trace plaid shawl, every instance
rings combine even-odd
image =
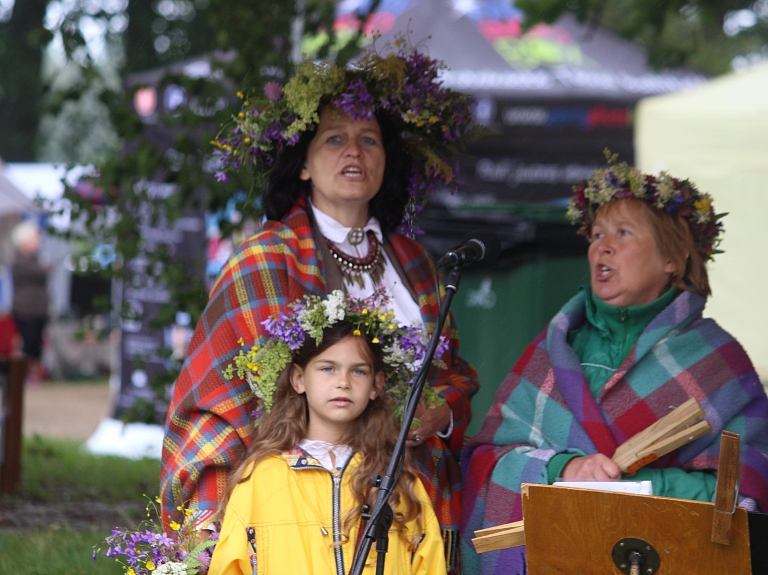
[[[242,244],[227,263],[212,290],[209,302],[193,335],[182,371],[175,385],[167,419],[163,449],[161,479],[163,523],[181,519],[179,506],[200,509],[203,519],[215,511],[226,487],[227,474],[238,461],[249,442],[248,426],[254,398],[246,382],[224,379],[222,373],[240,348],[237,340],[254,341],[262,330],[261,322],[307,294],[326,295],[326,286],[323,259],[319,257],[309,218],[302,202],[294,206],[282,222],[268,221],[261,232]],[[449,535],[454,549],[459,527],[461,478],[457,462],[451,453],[461,451],[470,415],[470,399],[479,386],[475,369],[458,356],[459,339],[452,317],[444,329],[450,340],[450,350],[445,359],[449,369],[432,371],[430,382],[451,406],[455,426],[447,444],[435,435],[411,452],[442,528],[453,531]],[[404,236],[393,234],[387,238],[415,294],[427,330],[434,329],[438,311],[434,263],[422,247]]]
[[[584,293],[570,300],[526,350],[503,383],[481,431],[470,442],[464,453],[464,499],[462,523],[462,560],[466,574],[525,574],[524,549],[515,548],[478,555],[471,543],[473,531],[522,519],[521,483],[547,483],[547,464],[553,455],[566,452],[601,453],[611,457],[617,446],[693,396],[699,400],[713,429],[710,434],[659,459],[651,467],[677,467],[687,470],[717,470],[720,433],[724,428],[741,434],[740,495],[755,499],[763,511],[768,511],[768,399],[744,349],[712,320],[701,318],[706,299],[686,290],[650,322],[620,367],[596,398],[591,393],[577,357],[567,343],[567,332],[584,321]]]

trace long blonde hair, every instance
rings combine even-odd
[[[313,338],[308,338],[290,365],[280,375],[271,412],[262,418],[252,431],[250,444],[243,459],[229,475],[227,489],[217,515],[223,519],[227,503],[235,486],[248,480],[254,472],[259,462],[267,457],[294,448],[307,434],[309,416],[306,394],[297,394],[290,382],[291,370],[296,366],[303,368],[315,357],[333,345],[348,337],[356,337],[362,343],[368,359],[372,361],[375,374],[384,370],[381,348],[364,335],[354,336],[355,325],[342,321],[324,330],[321,344],[317,347]],[[390,401],[385,393],[379,393],[356,420],[344,442],[361,455],[361,464],[353,471],[350,483],[355,504],[343,520],[343,536],[348,537],[352,527],[360,523],[362,503],[373,505],[378,489],[371,486],[371,477],[375,474],[384,475],[393,452],[399,430],[393,415]],[[406,535],[406,524],[414,519],[423,531],[421,505],[413,490],[417,476],[409,457],[408,453],[400,479],[389,501],[394,513],[394,524],[403,539],[410,542]]]

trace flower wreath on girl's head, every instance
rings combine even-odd
[[[293,361],[294,355],[310,337],[320,346],[324,329],[344,320],[355,327],[353,336],[367,336],[373,344],[381,346],[386,380],[385,391],[393,401],[395,416],[402,418],[405,401],[414,379],[424,360],[429,342],[428,334],[422,326],[396,325],[393,312],[388,309],[389,298],[382,287],[369,297],[364,299],[356,299],[336,289],[324,299],[313,294],[288,305],[288,313],[281,313],[262,322],[267,334],[252,345],[239,341],[243,347],[224,371],[224,376],[229,379],[236,377],[247,381],[259,404],[253,415],[256,420],[272,409],[278,379],[283,370]],[[421,394],[428,408],[440,405],[445,402],[432,387],[427,385]],[[445,369],[442,357],[449,345],[446,337],[442,335],[432,364]]]
[[[723,226],[719,219],[728,214],[716,214],[709,194],[700,192],[689,179],[679,180],[662,171],[659,176],[647,175],[623,162],[617,163],[617,156],[606,149],[605,155],[609,165],[606,169],[596,169],[591,178],[574,187],[574,196],[570,199],[566,216],[575,224],[580,224],[579,232],[591,240],[592,228],[599,207],[611,201],[634,198],[642,200],[654,207],[683,218],[688,225],[698,252],[705,262],[712,259],[715,254],[722,253],[717,247],[722,240]]]
[[[332,106],[355,119],[372,120],[377,113],[388,114],[402,138],[404,147],[413,159],[408,186],[410,197],[402,230],[412,236],[415,231],[415,217],[429,193],[440,187],[454,188],[458,185],[456,157],[468,138],[481,131],[470,126],[472,98],[444,87],[438,77],[443,63],[408,47],[408,43],[401,37],[387,47],[391,52],[383,56],[373,49],[365,50],[360,58],[348,67],[333,64],[305,61],[297,65],[296,74],[284,87],[273,81],[266,85],[262,94],[238,94],[243,100],[242,109],[213,143],[222,155],[222,171],[216,174],[219,179],[226,180],[225,171],[250,167],[258,178],[263,178],[282,150],[297,143],[302,133],[315,128],[319,121],[319,111],[326,106]]]

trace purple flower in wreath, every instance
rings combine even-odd
[[[275,81],[270,81],[265,85],[264,90],[265,95],[269,100],[274,101],[279,100],[283,93],[283,89],[281,85]]]
[[[339,108],[346,115],[351,115],[353,120],[357,120],[361,119],[368,120],[373,120],[374,99],[367,89],[363,80],[359,79],[351,82],[341,97],[334,100],[334,105]]]
[[[665,209],[667,213],[676,213],[681,207],[684,204],[685,200],[681,195],[674,195],[670,200],[668,204]]]
[[[261,323],[265,328],[268,334],[274,339],[281,340],[285,342],[292,351],[299,349],[304,342],[305,338],[305,332],[301,327],[284,313],[281,312],[277,318],[271,317]]]

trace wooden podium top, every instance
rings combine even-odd
[[[751,575],[747,510],[737,507],[733,515],[730,545],[713,543],[711,539],[715,507],[712,503],[575,488],[528,484],[522,487],[525,540],[529,575],[560,574],[613,574],[630,573],[629,569],[619,569],[614,560],[614,551],[622,552],[616,544],[628,538],[646,542],[658,555],[658,567],[641,566],[640,575],[711,575]]]

